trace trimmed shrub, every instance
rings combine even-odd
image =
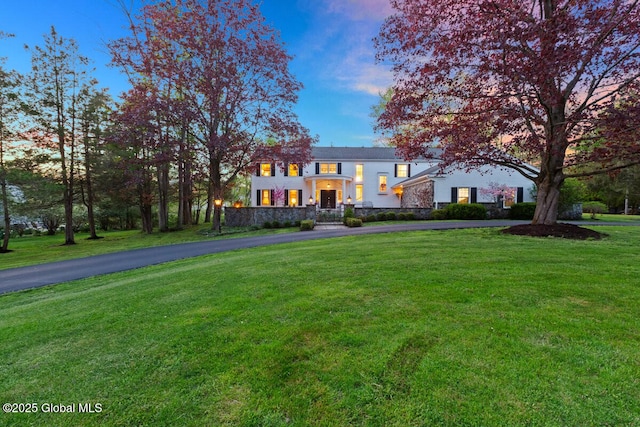
[[[275,228],[279,228],[281,227],[281,223],[278,221],[276,220],[272,222],[272,227]]]
[[[415,220],[416,218],[416,216],[414,212],[409,212],[405,213],[405,219],[408,220]]]
[[[387,219],[386,214],[387,213],[381,212],[377,214],[376,217],[378,221],[385,221]]]
[[[362,222],[360,219],[356,218],[347,218],[346,221],[346,225],[349,227],[360,227],[362,226]]]
[[[486,209],[483,205],[475,203],[467,204],[463,204],[453,203],[446,206],[445,210],[447,211],[447,218],[451,219],[472,220],[483,220],[487,218],[487,213]]]
[[[589,213],[591,215],[591,219],[596,219],[596,214],[602,214],[608,211],[606,204],[596,201],[590,201],[588,202],[584,202],[582,205],[583,212]]]
[[[272,227],[272,223],[268,221],[265,221],[263,225],[264,228],[267,229],[271,229]]]
[[[359,216],[358,219],[360,219],[363,223],[366,222],[367,222],[367,217],[363,215]]]
[[[399,220],[403,220],[401,221],[407,220],[407,216],[406,213],[400,212],[402,213],[398,213],[397,218]]]
[[[510,214],[509,212],[510,219],[519,220],[529,220],[533,219],[536,207],[536,202],[524,202],[513,204],[510,208]]]
[[[344,224],[347,225],[347,222],[349,218],[353,218],[355,217],[354,212],[352,208],[346,208],[344,212],[343,221]]]
[[[374,214],[368,214],[366,218],[366,222],[373,222],[377,221],[377,216]]]
[[[289,221],[284,221],[283,226],[285,228],[290,228],[292,225],[293,224]]]
[[[395,212],[390,212],[386,213],[386,220],[396,220],[397,216]]]
[[[312,220],[304,220],[300,221],[300,230],[303,231],[310,231],[314,229],[314,221]]]
[[[447,211],[444,209],[436,209],[431,212],[431,219],[434,220],[446,220],[447,218]]]

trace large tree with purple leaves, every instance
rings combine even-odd
[[[301,86],[287,68],[291,58],[286,52],[275,31],[265,23],[257,5],[249,0],[167,0],[144,6],[139,17],[131,18],[132,36],[110,44],[114,62],[126,69],[135,84],[152,88],[149,99],[153,104],[159,124],[172,131],[172,148],[166,151],[176,153],[175,147],[189,147],[185,142],[194,141],[206,158],[210,184],[209,199],[220,198],[238,175],[246,173],[251,165],[264,156],[283,162],[309,162],[313,140],[292,111]]]
[[[557,219],[560,188],[567,177],[607,172],[640,162],[640,148],[637,140],[639,117],[634,99],[640,79],[640,4],[636,0],[390,0],[397,13],[388,18],[376,40],[379,60],[392,62],[395,79],[392,96],[378,120],[379,128],[392,132],[391,141],[408,159],[430,154],[429,149],[436,143],[443,148],[443,165],[459,164],[468,167],[490,164],[511,168],[531,179],[537,187],[537,204],[533,224],[554,224]]]

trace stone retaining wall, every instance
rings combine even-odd
[[[305,207],[243,207],[239,208],[225,207],[225,225],[229,227],[243,227],[255,225],[261,226],[266,222],[272,222],[277,221],[281,223],[290,222],[292,223],[308,219],[315,219],[316,210],[315,206],[309,206]]]

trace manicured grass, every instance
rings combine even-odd
[[[640,225],[640,215],[633,215],[611,214],[597,214],[595,220],[605,222],[636,222]],[[593,221],[590,214],[585,213],[583,216],[583,220],[589,221]]]
[[[298,426],[526,425],[548,426],[640,425],[640,292],[637,244],[640,234],[637,227],[597,227],[611,236],[601,241],[572,241],[503,235],[496,229],[437,231],[357,236],[251,249],[203,257],[0,297],[0,401],[39,404],[37,414],[0,414],[0,425],[9,425]],[[101,413],[41,413],[42,404],[101,403]]]

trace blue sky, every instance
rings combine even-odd
[[[391,83],[391,75],[387,67],[375,64],[375,52],[372,41],[384,19],[392,12],[388,0],[261,0],[261,10],[267,21],[280,32],[287,51],[295,57],[291,65],[291,71],[304,86],[296,110],[302,124],[310,129],[311,133],[320,137],[319,146],[371,146],[376,139],[373,129],[373,120],[369,116],[371,106],[379,101],[379,96]],[[81,53],[92,59],[100,85],[109,88],[114,98],[127,89],[126,79],[115,69],[107,67],[110,57],[105,46],[107,41],[127,35],[126,20],[116,0],[0,0],[0,31],[14,34],[15,38],[0,40],[0,57],[7,57],[6,67],[25,73],[30,70],[30,54],[24,48],[25,44],[32,46],[43,44],[43,36],[53,24],[60,36],[76,39]],[[127,5],[135,0],[124,0]]]

